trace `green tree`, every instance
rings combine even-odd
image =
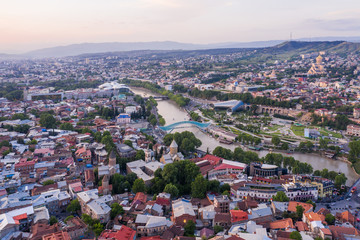
[[[281,141],[279,137],[277,136],[273,136],[271,141],[273,145],[278,146],[279,145]]]
[[[56,119],[49,113],[43,113],[42,115],[41,113],[40,120],[40,124],[41,126],[46,128],[47,129],[52,129],[56,127]]]
[[[207,190],[213,192],[219,192],[220,188],[220,182],[216,180],[212,180],[208,181],[208,183]]]
[[[289,148],[289,146],[287,142],[283,142],[285,143],[282,143],[281,148],[281,150],[288,150]]]
[[[132,148],[133,148],[133,145],[131,141],[129,140],[125,140],[124,143],[125,144]]]
[[[322,149],[327,149],[328,147],[327,143],[328,145],[328,140],[326,139],[320,138],[319,143],[319,147]]]
[[[302,240],[302,238],[301,234],[297,231],[294,231],[290,233],[290,239],[301,240]]]
[[[49,224],[52,225],[53,225],[58,222],[57,218],[55,216],[51,216],[49,220]]]
[[[289,200],[289,199],[284,192],[280,191],[279,190],[273,198],[272,197],[273,201],[284,202],[288,202]]]
[[[106,135],[104,133],[101,141],[101,143],[105,145],[105,148],[107,152],[111,152],[116,147],[111,136],[112,135]]]
[[[75,200],[72,200],[68,206],[67,205],[66,211],[74,214],[81,210],[81,207],[79,202],[78,199],[73,199]]]
[[[136,179],[132,187],[132,191],[135,193],[140,192],[145,192],[145,184],[143,179]]]
[[[230,191],[230,187],[231,188],[229,184],[225,183],[226,184],[222,184],[220,187],[220,191],[221,193],[225,191]]]
[[[81,218],[87,225],[92,226],[94,222],[92,218],[88,214],[84,214],[84,212],[81,216]]]
[[[309,199],[309,200],[305,202],[311,204],[312,204],[313,208],[313,211],[315,211],[316,207],[316,203]]]
[[[144,160],[145,158],[145,152],[142,150],[137,150],[135,157],[135,160]]]
[[[117,215],[125,213],[124,212],[123,207],[117,203],[116,202],[112,204],[111,207],[111,211],[110,213],[111,219],[114,219]]]
[[[304,209],[301,205],[297,205],[299,206],[296,206],[296,213],[298,217],[298,219],[301,219],[303,217]]]
[[[231,150],[229,149],[224,148],[220,146],[216,147],[213,151],[213,155],[215,155],[222,158],[227,159],[231,159],[233,158],[233,154]]]
[[[73,131],[74,129],[73,125],[71,123],[67,122],[63,123],[62,123],[59,128],[62,130],[68,130]]]
[[[360,154],[360,140],[356,140],[358,141],[353,141],[349,143],[349,149],[350,147],[349,155],[348,159],[353,163],[354,163],[359,160]]]
[[[333,225],[335,222],[335,217],[330,213],[328,213],[327,215],[326,213],[325,220],[328,224],[329,225]]]
[[[205,198],[206,191],[207,187],[207,182],[205,178],[200,174],[199,174],[191,184],[191,193],[192,197],[197,198],[201,198],[201,199]]]
[[[216,234],[223,231],[223,227],[219,225],[215,225],[214,228],[214,233]]]
[[[101,223],[98,223],[94,224],[92,228],[94,232],[97,237],[104,231],[104,227]]]
[[[185,138],[184,140],[183,138],[181,145],[180,144],[180,149],[185,153],[187,154],[188,153],[195,150],[195,147],[191,140],[187,138]]]
[[[173,198],[178,196],[179,195],[179,191],[177,187],[174,185],[170,183],[166,185],[164,189],[164,192],[169,193]]]
[[[195,228],[196,228],[195,224],[192,220],[188,220],[190,221],[187,221],[184,227],[184,231],[185,229],[184,234],[186,236],[194,236]]]
[[[338,175],[335,178],[334,184],[336,188],[340,189],[343,184],[344,186],[347,180],[347,177],[342,173]]]
[[[67,224],[67,221],[75,217],[72,215],[70,215],[68,216],[64,219],[65,224],[66,222]]]

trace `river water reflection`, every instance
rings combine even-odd
[[[347,185],[351,185],[358,179],[357,175],[350,165],[345,162],[332,160],[318,155],[312,154],[293,153],[289,155],[287,154],[282,154],[284,155],[293,157],[297,160],[308,163],[312,165],[314,170],[321,170],[326,167],[330,171],[339,171],[345,174],[348,178]],[[158,110],[159,114],[163,116],[166,122],[166,125],[181,121],[190,119],[185,110],[181,109],[173,102],[168,100],[164,101],[163,100],[158,102]],[[237,146],[233,144],[229,145],[220,143],[215,139],[199,130],[198,128],[190,126],[185,126],[184,128],[180,128],[173,130],[178,132],[187,131],[193,132],[196,137],[202,141],[202,146],[198,149],[205,151],[209,150],[211,153],[217,146],[221,146],[232,150],[233,151]],[[157,95],[145,89],[139,88],[130,88],[136,94],[147,97],[151,96],[155,96]],[[257,152],[260,157],[264,157],[269,152],[264,150]]]

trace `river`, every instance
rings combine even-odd
[[[343,161],[338,161],[330,159],[314,154],[291,153],[293,154],[282,154],[284,155],[293,157],[297,160],[311,164],[314,170],[321,170],[326,167],[330,171],[339,171],[345,174],[348,179],[347,181],[347,185],[351,185],[358,179],[358,175],[356,173],[349,164]],[[169,100],[162,100],[158,102],[158,113],[163,116],[166,122],[166,125],[181,121],[188,120],[189,116],[187,115],[186,111],[180,108],[173,102]],[[186,126],[183,128],[174,129],[175,132],[189,131],[193,132],[196,137],[202,141],[202,144],[199,148],[200,150],[207,151],[207,149],[211,152],[218,146],[220,146],[233,150],[238,146],[234,144],[229,145],[220,143],[215,139],[199,130],[198,128],[190,126]],[[157,95],[148,90],[140,88],[130,88],[134,93],[146,97],[153,96],[157,96]],[[269,152],[265,150],[257,152],[260,157],[264,157]]]

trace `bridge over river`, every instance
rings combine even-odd
[[[197,127],[201,129],[205,129],[210,126],[210,123],[202,123],[194,121],[181,121],[169,125],[160,127],[160,129],[164,130],[165,131],[170,131],[176,128],[178,128],[183,125],[189,125],[189,124]]]

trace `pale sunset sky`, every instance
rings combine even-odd
[[[87,42],[134,42],[157,41],[173,41],[189,43],[203,43],[238,42],[272,40],[287,40],[291,31],[294,38],[303,38],[333,36],[360,36],[360,0],[1,0],[0,5],[0,53],[20,53],[41,48]]]

